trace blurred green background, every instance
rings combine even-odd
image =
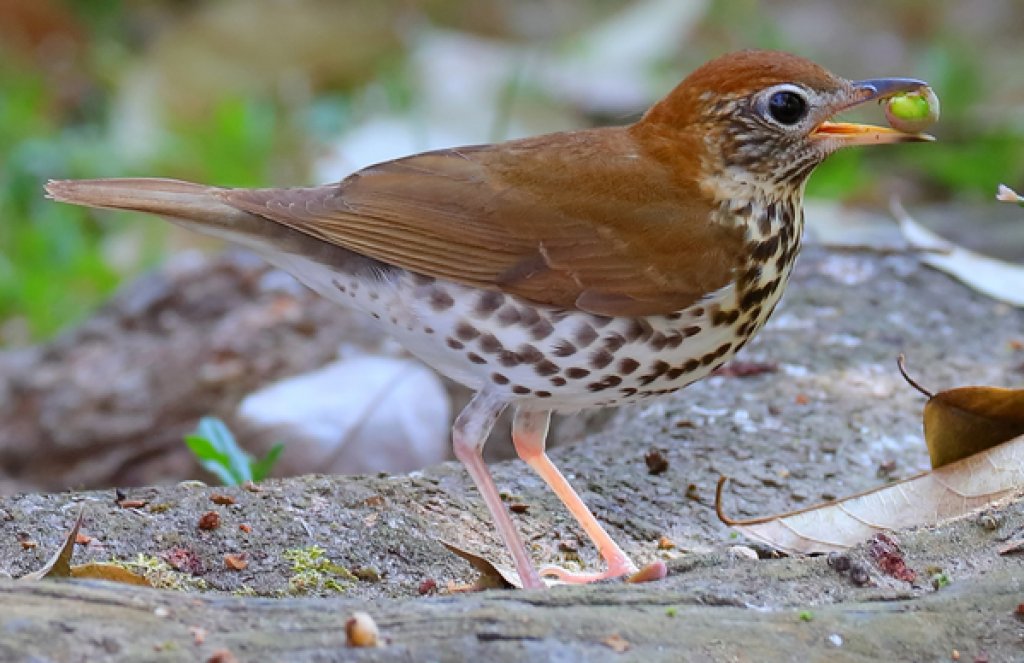
[[[602,0],[290,0],[0,0],[0,345],[24,345],[51,336],[98,306],[119,283],[173,251],[202,245],[203,241],[148,218],[99,213],[51,203],[40,194],[47,178],[154,175],[236,186],[297,185],[333,180],[372,162],[434,147],[488,141],[569,128],[630,121],[705,59],[744,46],[778,48],[802,54],[851,79],[899,75],[927,79],[943,101],[938,143],[923,151],[912,146],[845,152],[818,168],[807,194],[857,205],[883,206],[894,192],[910,202],[970,203],[990,200],[999,181],[1024,189],[1024,3],[1012,1],[963,2],[939,1],[844,2],[648,0],[637,2]]]

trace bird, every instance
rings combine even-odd
[[[926,82],[904,77],[849,81],[802,57],[780,51],[746,50],[724,54],[698,67],[632,124],[561,132],[502,142],[429,151],[369,166],[334,184],[293,188],[226,188],[160,178],[49,180],[44,189],[52,200],[97,208],[153,213],[187,228],[248,247],[329,300],[369,315],[419,359],[475,392],[452,426],[452,447],[478,489],[524,588],[546,588],[545,580],[581,583],[617,578],[653,580],[668,573],[660,560],[639,568],[605,530],[546,453],[545,444],[551,414],[649,401],[676,391],[704,377],[733,357],[767,323],[787,284],[802,240],[804,186],[811,171],[831,154],[844,147],[932,140],[931,136],[886,127],[835,121],[835,115],[852,107],[927,88]],[[546,482],[593,542],[604,563],[603,571],[579,571],[534,565],[483,460],[481,451],[498,417],[507,408],[512,408],[512,441],[518,456]]]

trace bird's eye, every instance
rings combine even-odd
[[[807,102],[803,96],[793,91],[784,90],[776,92],[771,96],[768,102],[768,110],[772,118],[783,125],[792,125],[804,118],[807,112]]]

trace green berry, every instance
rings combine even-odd
[[[934,123],[938,120],[940,107],[938,98],[930,88],[926,87],[913,92],[897,94],[887,100],[885,108],[886,117],[892,127],[897,130],[909,133],[919,133]]]

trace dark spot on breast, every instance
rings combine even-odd
[[[653,329],[648,321],[642,318],[631,319],[624,332],[625,338],[631,342],[639,340],[646,340],[653,333]]]
[[[523,363],[534,364],[544,359],[544,355],[535,347],[529,344],[523,344],[517,349],[517,353]]]
[[[559,367],[551,361],[544,359],[534,365],[534,369],[538,375],[545,376],[553,375],[559,372]]]
[[[603,339],[603,346],[608,351],[614,353],[622,347],[627,342],[621,334],[612,332]]]
[[[435,330],[431,327],[426,325],[423,329],[424,333],[429,334],[427,335],[434,334]]]
[[[760,265],[755,265],[744,271],[744,272],[737,281],[737,288],[742,291],[747,289],[759,281],[762,273],[762,269]]]
[[[720,358],[727,354],[732,347],[732,343],[725,343],[720,346],[715,350],[714,354],[716,358]]]
[[[730,325],[738,319],[739,314],[739,310],[735,309],[727,311],[720,309],[714,312],[712,316],[712,324],[716,326]]]
[[[658,360],[651,366],[651,372],[641,377],[639,382],[643,385],[647,385],[649,384],[663,375],[670,369],[670,365],[664,361]]]
[[[509,383],[509,380],[506,376],[499,373],[492,373],[491,378],[493,382],[500,385],[504,385]]]
[[[461,322],[455,326],[455,334],[461,341],[470,341],[480,335],[480,332],[474,327],[465,322]]]
[[[620,390],[621,394],[626,397],[630,397],[636,394],[638,390],[635,388],[630,387],[628,388],[624,388]]]
[[[779,235],[773,235],[762,241],[753,243],[748,248],[751,260],[757,263],[764,264],[776,253],[779,243]]]
[[[655,332],[648,342],[649,346],[656,352],[663,350],[667,343],[666,337],[660,332]]]
[[[533,339],[538,341],[547,338],[554,330],[554,326],[547,320],[541,319],[531,326],[530,332]]]
[[[586,323],[582,323],[576,332],[574,338],[578,346],[583,348],[588,346],[599,337],[595,329]]]
[[[763,235],[768,235],[771,231],[772,226],[771,222],[773,217],[777,216],[776,204],[773,203],[768,206],[757,220],[759,232]]]
[[[595,328],[600,329],[602,328],[611,322],[612,318],[608,316],[592,315],[591,318],[591,322]]]
[[[591,366],[598,369],[606,367],[614,360],[614,356],[606,350],[602,349],[599,349],[591,353],[589,361]]]
[[[697,370],[700,366],[700,361],[696,359],[690,359],[683,364],[682,367],[685,372],[693,372]]]
[[[432,277],[426,276],[416,273],[412,273],[412,279],[414,284],[418,286],[424,286],[429,285],[435,282],[435,279]]]
[[[505,350],[501,350],[498,354],[499,363],[503,366],[508,367],[513,367],[518,366],[521,362],[520,358],[517,353]]]
[[[564,386],[567,382],[565,378],[558,376],[552,377],[549,381],[552,385],[557,387]]]
[[[690,313],[695,317],[702,317],[705,313],[705,307],[696,307],[692,309],[691,308]]]
[[[428,297],[429,304],[433,310],[438,312],[446,310],[452,307],[454,301],[450,295],[443,289],[435,287],[430,290]]]
[[[666,315],[666,319],[670,321],[675,321],[681,319],[682,315],[683,315],[681,311],[677,311]]]
[[[477,301],[474,311],[478,316],[486,317],[499,309],[505,301],[505,297],[502,293],[493,291],[485,291],[480,296]]]
[[[519,309],[511,304],[503,306],[498,312],[495,318],[499,325],[505,327],[519,322],[520,318]]]
[[[479,347],[483,352],[491,354],[499,352],[504,348],[498,338],[492,334],[483,334],[479,340]]]
[[[524,386],[520,385],[514,385],[511,389],[513,393],[520,395],[525,395],[531,393],[530,389]]]
[[[666,378],[670,380],[674,380],[678,378],[686,371],[681,367],[675,367],[666,372]]]
[[[553,354],[558,357],[567,357],[573,355],[577,349],[572,343],[562,338],[553,345]]]
[[[523,325],[528,327],[536,324],[541,319],[539,314],[535,308],[531,307],[521,307],[519,310],[519,320]]]
[[[587,369],[577,367],[573,367],[565,370],[565,374],[568,378],[573,379],[581,379],[587,377],[591,372]]]
[[[548,398],[552,396],[551,392],[546,391],[542,390],[534,391],[534,395],[540,398]]]
[[[625,375],[630,375],[640,366],[639,362],[630,357],[625,357],[619,363],[619,372]]]
[[[477,354],[473,352],[469,352],[466,356],[472,363],[479,364],[483,364],[487,363],[487,360]]]
[[[459,350],[464,349],[464,344],[461,342],[453,338],[447,338],[446,341],[447,346],[452,349]]]
[[[696,325],[686,326],[682,331],[683,337],[691,337],[696,335],[701,332],[701,327]]]

